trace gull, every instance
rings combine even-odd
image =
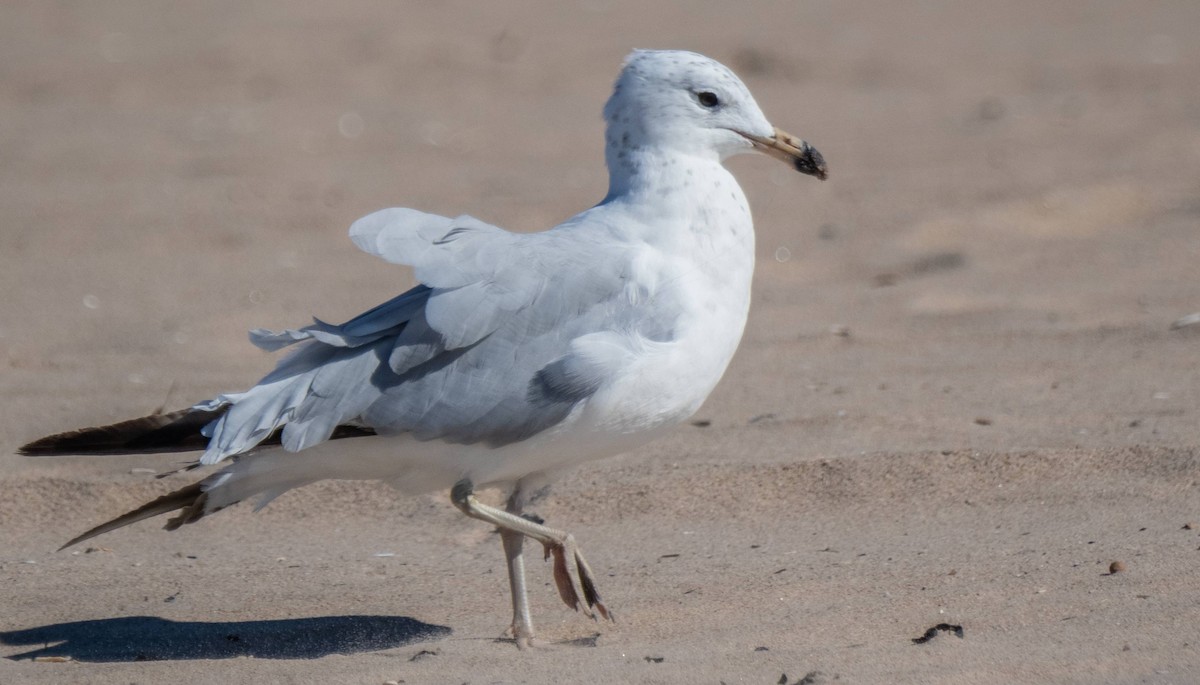
[[[729,69],[706,56],[686,51],[636,50],[625,61],[604,110],[609,188],[602,202],[547,231],[517,235],[466,215],[451,219],[402,207],[380,210],[352,223],[349,237],[364,252],[413,269],[418,285],[338,326],[324,322],[279,332],[257,329],[249,334],[254,345],[270,351],[291,347],[272,371],[245,392],[228,393],[182,410],[53,435],[24,445],[25,455],[149,453],[204,449],[198,461],[181,470],[223,464],[219,471],[77,536],[63,548],[137,521],[175,511],[165,526],[169,531],[255,496],[258,509],[288,490],[325,479],[379,479],[411,494],[449,489],[452,503],[464,514],[498,527],[507,564],[513,614],[509,634],[522,649],[533,643],[535,632],[527,597],[523,545],[526,537],[542,544],[562,601],[591,618],[612,619],[596,588],[595,576],[574,538],[525,510],[532,496],[568,466],[632,450],[695,414],[718,382],[738,347],[748,313],[755,253],[752,219],[744,192],[721,162],[733,155],[757,150],[784,161],[802,173],[825,179],[826,162],[810,144],[771,125],[742,81]],[[477,500],[474,490],[487,485],[512,488],[503,509]]]

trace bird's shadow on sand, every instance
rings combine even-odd
[[[379,616],[335,616],[240,622],[177,622],[153,616],[134,616],[64,623],[0,633],[0,644],[21,646],[40,645],[38,649],[6,657],[13,660],[43,657],[65,657],[84,662],[123,662],[157,660],[219,659],[239,657],[271,659],[315,659],[331,654],[349,654],[386,649],[444,637],[452,633],[450,628],[421,622],[407,617]]]

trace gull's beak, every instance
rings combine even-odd
[[[821,180],[826,180],[828,173],[825,161],[820,153],[805,141],[775,127],[772,137],[764,137],[741,132],[739,133],[751,141],[756,149],[789,164],[802,173],[814,176]]]

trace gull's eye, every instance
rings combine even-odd
[[[715,93],[708,91],[702,91],[697,94],[697,98],[700,104],[705,108],[714,109],[721,105],[720,100]]]

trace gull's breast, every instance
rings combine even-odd
[[[628,345],[637,351],[629,368],[588,401],[588,410],[602,430],[637,433],[681,422],[695,413],[721,379],[741,340],[749,309],[754,256],[753,232],[748,214],[709,212],[720,217],[721,223],[704,226],[688,225],[681,240],[661,244],[641,257],[640,269],[635,269],[635,277],[653,285],[647,289],[635,288],[644,300],[630,305],[653,307],[672,320],[663,324],[671,332],[666,340],[648,340],[631,333]]]

